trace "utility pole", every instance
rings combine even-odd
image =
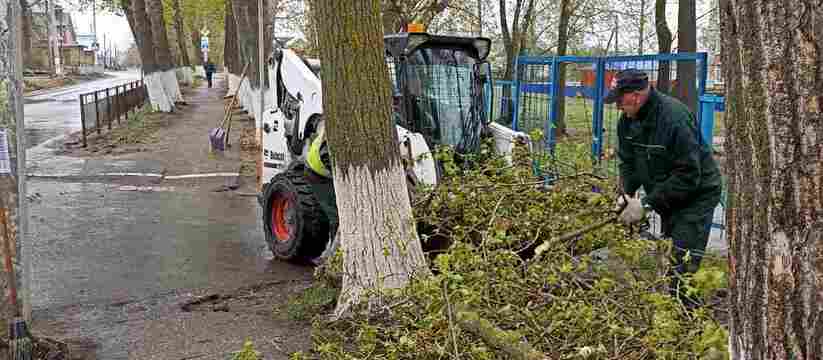
[[[482,11],[482,0],[478,0],[477,3],[477,13],[478,29],[478,33],[477,37],[482,36],[483,30],[483,25],[482,20],[483,22]]]
[[[55,16],[56,5],[53,0],[46,2],[48,25],[47,29],[48,35],[48,40],[51,58],[50,60],[51,66],[55,75],[62,75],[62,68],[60,60],[57,33],[57,22]]]
[[[94,59],[94,65],[98,65],[98,56],[97,52],[99,48],[98,39],[97,41],[96,22],[96,0],[93,0],[92,3],[92,31],[94,35],[93,46],[95,50]]]
[[[26,274],[21,248],[27,229],[27,208],[25,198],[26,192],[25,175],[25,136],[23,114],[22,81],[21,16],[19,1],[8,1],[0,5],[0,31],[0,48],[5,50],[0,56],[0,84],[7,93],[6,99],[0,99],[0,218],[4,231],[0,231],[0,241],[11,241],[16,282],[22,285],[18,294],[21,299],[23,317],[28,321],[31,319],[30,303],[28,299],[28,283],[20,280]],[[10,309],[10,303],[3,299],[0,309],[0,316],[4,317],[12,314],[14,309]],[[0,282],[4,288],[8,288],[7,277],[2,276]]]
[[[58,20],[57,34],[58,38],[57,42],[58,46],[57,57],[57,61],[59,70],[59,74],[63,73],[64,58],[63,57],[63,47],[65,36],[64,32],[63,17],[63,12],[62,8],[58,5],[54,3],[54,11]]]
[[[262,134],[263,118],[265,102],[264,75],[265,53],[264,15],[265,10],[263,0],[258,0],[258,75],[260,90],[260,95],[259,112],[256,116],[256,140],[258,146],[262,146]],[[257,177],[257,190],[260,191],[262,184],[262,166],[263,160],[261,151],[256,159]]]

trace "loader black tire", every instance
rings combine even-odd
[[[265,237],[267,243],[274,256],[279,259],[299,263],[303,263],[319,256],[323,251],[329,239],[329,225],[312,191],[311,185],[307,183],[303,173],[305,167],[297,162],[289,166],[288,170],[275,176],[264,188],[261,194],[260,202],[262,206]]]

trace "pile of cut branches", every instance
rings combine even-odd
[[[726,359],[727,334],[708,306],[689,311],[669,295],[667,269],[668,242],[639,239],[619,223],[611,223],[571,239],[563,235],[612,217],[613,194],[592,192],[592,189],[612,189],[614,184],[591,177],[568,177],[549,186],[533,176],[530,158],[516,151],[512,163],[492,155],[487,145],[479,157],[456,160],[453,154],[439,153],[445,177],[436,189],[425,189],[418,195],[414,209],[425,248],[429,249],[433,275],[415,280],[412,285],[392,295],[385,310],[328,324],[318,318],[314,332],[315,348],[310,354],[296,354],[293,358],[348,359]],[[723,264],[708,264],[688,284],[690,291],[709,301],[726,285]]]

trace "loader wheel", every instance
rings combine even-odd
[[[302,164],[290,167],[286,172],[276,175],[264,188],[261,198],[265,236],[268,246],[276,258],[296,262],[303,262],[319,256],[325,248],[329,234],[329,225],[322,212],[309,184],[304,180]]]

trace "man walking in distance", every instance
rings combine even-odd
[[[628,196],[618,196],[618,207],[627,204],[619,219],[628,225],[645,220],[646,210],[653,210],[661,216],[664,236],[672,238],[673,244],[670,292],[688,308],[697,306],[695,299],[689,298],[681,284],[682,276],[697,272],[708,241],[715,208],[719,202],[722,189],[720,172],[709,144],[704,143],[694,116],[685,104],[654,89],[649,83],[647,73],[633,69],[627,69],[617,74],[614,87],[604,100],[606,104],[615,103],[622,112],[618,125],[620,172],[623,182],[623,192]],[[642,185],[646,195],[641,199],[635,194]]]
[[[214,74],[216,71],[216,67],[214,63],[210,62],[208,62],[205,67],[205,71],[207,80],[208,88],[212,88],[213,84],[213,78]]]

